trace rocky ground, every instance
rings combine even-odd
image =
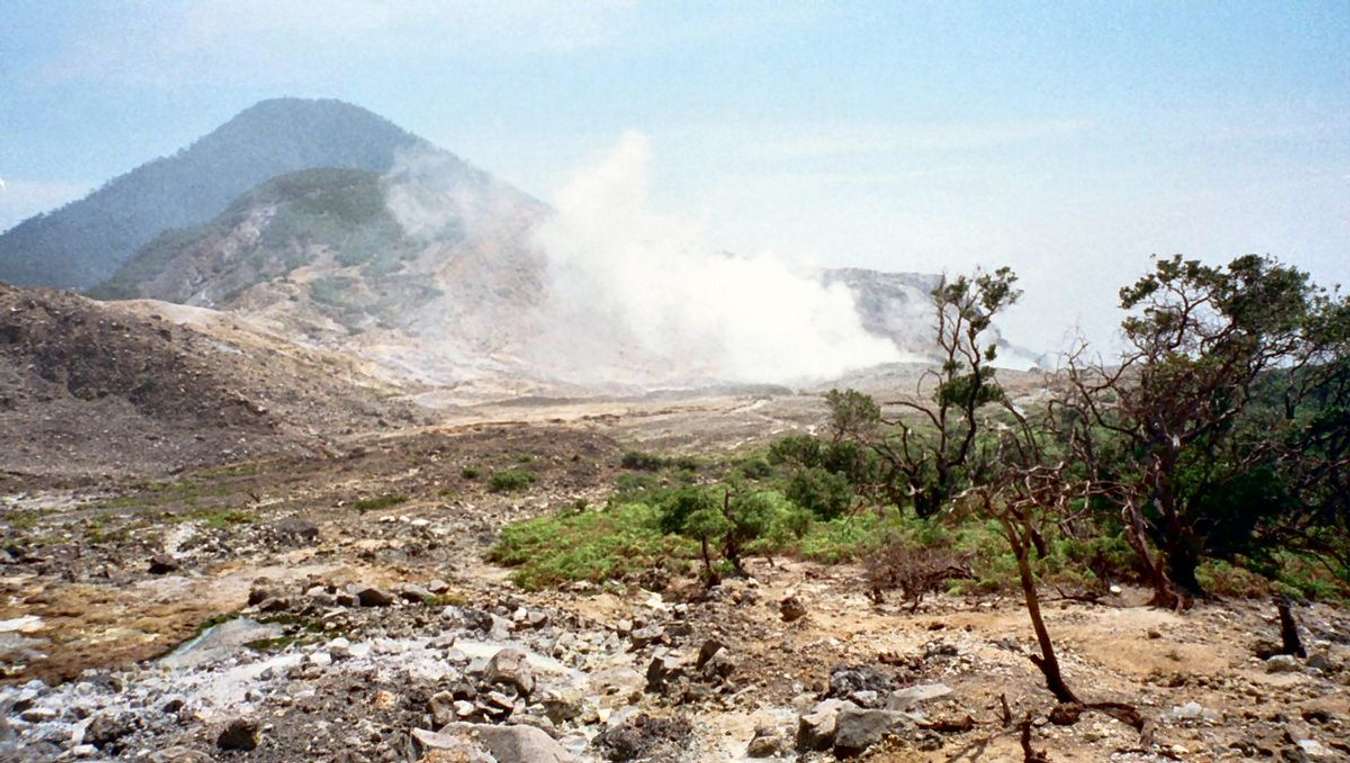
[[[287,453],[154,478],[99,479],[64,487],[15,475],[1,498],[0,605],[0,759],[288,760],[734,760],[742,758],[908,760],[1021,760],[1020,721],[1030,717],[1031,743],[1054,760],[1350,759],[1350,615],[1321,604],[1298,608],[1312,657],[1260,659],[1256,653],[1279,632],[1265,602],[1210,602],[1184,615],[1150,609],[1129,589],[1094,604],[1061,598],[1046,608],[1070,681],[1086,699],[1133,702],[1149,720],[1145,733],[1093,712],[1066,726],[1026,655],[1035,647],[1018,599],[997,596],[928,598],[919,609],[868,600],[855,567],[753,559],[750,577],[711,590],[659,576],[531,594],[513,587],[506,571],[481,561],[501,524],[581,501],[602,502],[618,474],[620,454],[633,441],[691,447],[738,445],[755,432],[804,425],[817,411],[800,399],[729,395],[699,400],[517,406],[516,423],[485,423],[512,407],[458,413],[463,423],[347,438],[323,454]],[[465,469],[529,468],[538,480],[525,492],[495,494]]]

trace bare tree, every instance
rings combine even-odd
[[[852,416],[841,421],[835,432],[857,434],[870,443],[887,467],[882,487],[896,505],[912,504],[918,517],[931,517],[975,475],[977,439],[980,429],[979,410],[1004,398],[991,364],[997,359],[998,345],[989,339],[993,318],[1019,299],[1015,274],[1007,267],[991,272],[942,280],[932,293],[936,323],[934,329],[941,366],[922,375],[915,397],[888,402],[912,415],[891,420],[882,418],[879,409],[856,405],[844,409]]]
[[[1030,557],[1039,542],[1042,527],[1061,523],[1075,511],[1073,504],[1089,502],[1097,489],[1097,483],[1074,462],[1075,440],[1080,430],[1072,420],[1059,420],[1063,410],[1049,405],[1032,415],[1025,414],[1009,401],[1004,401],[1005,422],[998,426],[998,444],[983,481],[967,489],[963,495],[975,501],[981,515],[998,520],[1015,558],[1024,603],[1040,652],[1029,657],[1044,676],[1047,688],[1061,705],[1061,718],[1075,719],[1084,710],[1098,710],[1142,730],[1145,722],[1135,707],[1122,702],[1083,702],[1065,679],[1052,638],[1041,611],[1039,588]]]

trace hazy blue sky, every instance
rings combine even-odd
[[[650,136],[655,201],[666,210],[701,220],[713,245],[733,251],[772,251],[799,261],[927,271],[1009,263],[1022,272],[1029,302],[1011,320],[1015,340],[1052,348],[1073,320],[1099,338],[1114,324],[1113,291],[1148,266],[1149,254],[1181,252],[1216,261],[1249,251],[1276,254],[1328,282],[1350,279],[1350,2],[860,3],[419,2],[237,0],[199,3],[5,0],[0,13],[0,228],[76,196],[112,176],[186,144],[259,99],[280,95],[333,96],[365,106],[545,199],[628,128]]]

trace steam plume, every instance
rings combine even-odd
[[[602,162],[577,175],[556,198],[556,214],[538,229],[535,239],[547,262],[544,332],[533,354],[539,362],[578,381],[672,382],[715,379],[748,382],[785,382],[835,376],[855,368],[902,359],[892,342],[866,333],[860,322],[851,293],[844,285],[823,286],[814,274],[796,272],[771,255],[735,256],[714,251],[691,223],[650,211],[647,199],[648,140],[640,133],[626,133]]]

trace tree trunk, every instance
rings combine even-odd
[[[1149,605],[1179,611],[1189,607],[1189,602],[1177,589],[1168,576],[1164,563],[1150,552],[1143,518],[1138,508],[1133,501],[1127,501],[1122,510],[1122,517],[1126,539],[1140,561],[1154,591]]]
[[[1196,570],[1200,561],[1190,534],[1180,527],[1178,523],[1172,523],[1169,533],[1169,541],[1166,547],[1165,559],[1168,577],[1188,598],[1202,596],[1204,591],[1196,576]]]
[[[1048,545],[1042,534],[1036,528],[1030,527],[1030,539],[1036,551],[1037,559],[1044,559],[1049,556],[1049,550]]]
[[[1281,653],[1296,656],[1300,658],[1306,658],[1307,654],[1300,637],[1297,623],[1292,613],[1290,601],[1284,596],[1277,596],[1275,600],[1279,615],[1282,644]]]
[[[937,491],[929,488],[917,490],[913,497],[913,502],[916,514],[920,519],[925,519],[937,514],[941,506],[941,501]]]
[[[1048,688],[1059,702],[1081,704],[1064,680],[1051,639],[1040,611],[1038,591],[1028,559],[1028,543],[1007,517],[1002,520],[1006,536],[1014,552],[1018,567],[1026,608],[1041,651],[1041,656],[1032,655],[1031,660],[1043,673]],[[1029,527],[1023,520],[1024,530],[1029,531]]]
[[[711,560],[708,539],[702,536],[701,541],[702,558],[704,563],[706,576],[706,585],[710,588],[716,585],[720,581],[713,569]]]

